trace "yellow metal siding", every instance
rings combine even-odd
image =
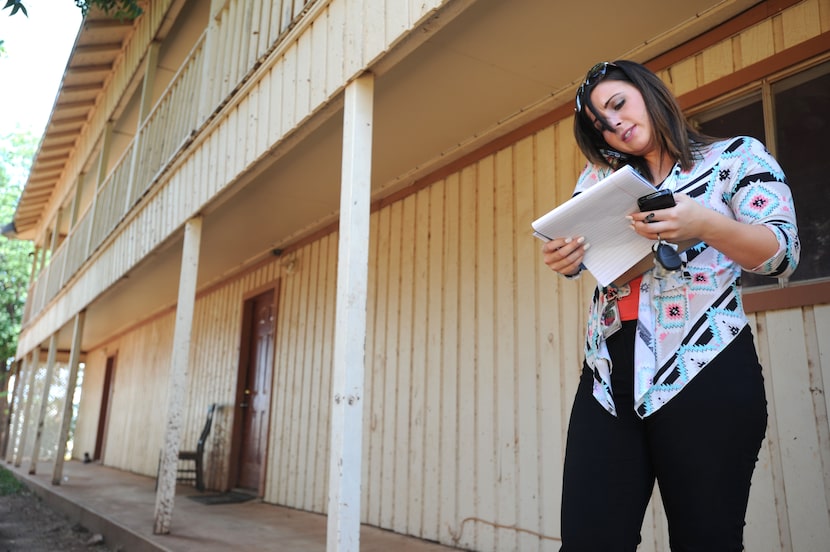
[[[278,313],[271,424],[265,501],[293,504],[299,508],[315,511],[325,511],[328,493],[328,426],[334,319],[335,275],[338,237],[334,234],[304,248],[282,262],[284,266]]]
[[[726,76],[740,69],[761,61],[768,57],[830,31],[830,2],[826,0],[806,0],[787,9],[739,33],[699,52],[689,59],[683,60],[660,72],[660,77],[669,84],[675,94],[681,95]]]
[[[735,40],[740,46],[740,56],[738,57],[739,65],[735,68],[738,69],[759,62],[775,54],[774,42],[771,38],[773,31],[773,25],[772,20],[767,20],[742,33]]]
[[[767,394],[771,417],[769,434],[765,446],[770,448],[770,465],[761,467],[755,478],[772,478],[769,483],[775,494],[765,496],[765,504],[753,504],[762,510],[776,505],[782,541],[793,550],[821,550],[830,540],[830,528],[826,506],[830,497],[830,480],[825,469],[830,455],[827,445],[827,407],[824,378],[828,370],[827,356],[821,354],[821,349],[826,348],[828,307],[825,305],[769,312],[756,316],[756,337],[765,371]]]
[[[106,353],[110,356],[117,351],[111,396],[108,408],[108,418],[105,449],[101,453],[105,464],[129,471],[155,476],[166,423],[167,390],[170,365],[174,318],[172,313],[150,321],[139,329],[124,336],[115,343],[108,344]]]
[[[97,431],[104,381],[106,358],[104,351],[100,351],[95,354],[87,354],[83,374],[83,381],[77,382],[82,389],[73,439],[73,449],[72,458],[82,460],[84,452],[88,452],[92,457],[95,448]]]

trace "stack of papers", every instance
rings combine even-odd
[[[639,235],[630,228],[630,222],[625,216],[638,211],[637,199],[657,189],[629,166],[624,166],[607,177],[536,220],[532,224],[535,236],[545,241],[557,238],[584,236],[590,246],[583,260],[583,264],[603,287],[612,283],[623,284],[652,266],[652,248],[655,242]]]

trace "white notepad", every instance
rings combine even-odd
[[[637,198],[656,191],[654,186],[630,167],[626,165],[594,185],[555,208],[533,222],[534,235],[545,242],[555,238],[584,236],[590,246],[582,262],[602,286],[607,286],[636,266],[641,266],[643,271],[649,267],[654,241],[641,236],[632,230],[626,216],[638,211]]]

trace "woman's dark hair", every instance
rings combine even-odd
[[[657,145],[678,161],[682,170],[687,171],[691,169],[695,158],[696,151],[700,146],[713,143],[716,139],[696,131],[689,123],[668,87],[652,72],[641,64],[626,60],[619,60],[612,63],[595,66],[577,92],[577,105],[581,107],[574,117],[574,133],[577,144],[588,160],[598,165],[616,169],[620,164],[629,164],[649,179],[654,178],[643,158],[625,155],[615,151],[607,144],[600,131],[587,115],[586,110],[591,110],[602,128],[609,128],[607,120],[597,112],[590,97],[595,86],[604,80],[617,80],[629,82],[642,94]]]

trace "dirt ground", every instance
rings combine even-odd
[[[102,537],[91,533],[82,526],[71,523],[59,513],[48,507],[41,499],[24,488],[19,493],[0,495],[0,552],[115,552],[102,543]]]

